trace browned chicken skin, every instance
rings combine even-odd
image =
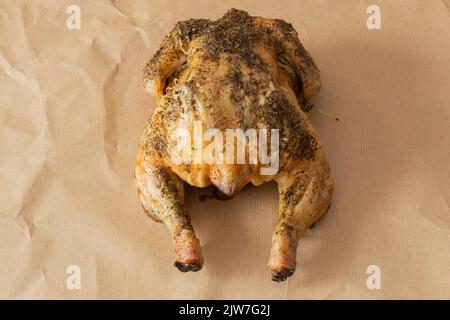
[[[279,206],[278,223],[273,235],[269,267],[274,281],[281,281],[292,275],[296,267],[296,252],[299,239],[305,232],[329,207],[333,189],[333,184],[329,166],[314,129],[308,119],[307,99],[317,93],[321,85],[318,70],[308,52],[303,48],[292,25],[282,20],[249,16],[245,11],[230,9],[220,20],[193,19],[177,23],[174,28],[164,39],[160,48],[146,66],[144,73],[144,88],[157,96],[158,106],[144,130],[137,154],[135,173],[137,189],[145,211],[155,220],[164,222],[171,232],[175,249],[175,266],[182,271],[196,271],[202,269],[203,259],[200,245],[184,206],[184,181],[196,187],[205,187],[212,184],[226,195],[233,195],[250,182],[255,186],[274,179],[279,184]],[[172,158],[177,142],[173,137],[173,132],[179,127],[194,131],[194,121],[200,121],[203,128],[234,129],[279,129],[279,169],[273,174],[261,175],[261,162],[251,164],[203,163],[175,163]]]

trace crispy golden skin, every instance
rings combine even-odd
[[[333,189],[333,184],[329,166],[317,136],[308,118],[307,99],[319,91],[321,84],[317,67],[298,39],[297,33],[291,25],[282,20],[249,16],[245,11],[230,9],[220,20],[193,19],[177,23],[173,29],[164,39],[159,49],[147,64],[144,71],[144,87],[156,96],[158,106],[145,128],[138,148],[135,173],[137,189],[145,211],[155,220],[164,222],[170,231],[174,242],[176,259],[175,264],[181,271],[196,271],[202,269],[203,259],[199,241],[196,237],[184,205],[183,181],[197,187],[205,187],[212,184],[229,196],[241,190],[248,182],[257,185],[275,179],[279,188],[279,220],[273,235],[269,267],[274,281],[283,281],[295,272],[297,243],[303,234],[329,207]],[[201,121],[203,128],[217,128],[221,130],[237,128],[280,129],[279,171],[272,175],[261,175],[259,162],[255,164],[177,164],[171,159],[177,143],[172,134],[177,128],[188,128],[192,133],[195,121]]]

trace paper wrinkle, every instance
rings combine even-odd
[[[110,3],[115,11],[119,13],[119,15],[121,15],[123,17],[129,18],[128,16],[119,9],[114,0],[109,0]]]
[[[26,10],[27,6],[23,6],[17,10],[20,17],[21,23],[19,24],[22,31],[22,33],[26,41],[26,43],[30,52],[32,52],[33,57],[36,58],[37,58],[37,50],[32,45],[32,41],[31,43],[30,38],[27,32],[26,26],[27,26],[26,20],[23,14],[23,11]]]
[[[145,45],[148,49],[152,48],[152,46],[150,38],[145,30],[141,27],[140,27],[136,21],[139,19],[144,20],[148,25],[149,21],[151,23],[158,28],[158,33],[162,34],[163,33],[168,30],[164,30],[161,26],[161,24],[154,20],[149,17],[145,17],[129,16],[119,9],[114,0],[109,0],[115,11],[117,11],[122,17],[126,18],[128,23],[129,23],[136,28],[135,29],[139,32],[139,34]]]
[[[84,66],[79,66],[74,64],[63,61],[58,61],[54,63],[59,69],[60,67],[61,71],[65,71],[78,75],[84,81],[85,85],[85,87],[90,91],[88,91],[91,96],[95,96],[94,91],[97,85],[93,79],[93,77],[82,67]],[[83,94],[87,94],[84,91]]]
[[[102,88],[103,100],[104,116],[105,122],[103,130],[104,149],[106,161],[108,166],[108,168],[111,172],[115,172],[113,165],[113,160],[116,156],[118,151],[117,145],[116,112],[114,104],[109,102],[109,95],[111,91],[108,87],[112,86],[118,74],[120,66],[118,62],[113,68],[104,82]]]
[[[30,205],[33,201],[31,194],[36,192],[36,184],[42,177],[48,157],[49,146],[48,141],[49,137],[45,134],[48,128],[46,123],[38,122],[34,122],[14,114],[10,114],[6,111],[5,123],[2,130],[9,128],[15,131],[18,136],[22,136],[27,135],[36,139],[31,146],[26,146],[29,154],[32,148],[37,148],[36,152],[33,152],[26,160],[19,160],[29,168],[26,170],[17,170],[16,174],[20,176],[18,179],[27,181],[23,184],[23,189],[20,195],[15,194],[15,197],[6,199],[2,204],[10,203],[2,214],[8,219],[12,219],[19,227],[23,231],[26,238],[30,239],[34,229],[33,219],[30,212],[25,211],[24,207]],[[8,116],[18,118],[22,121],[28,124],[29,128],[35,125],[38,127],[32,130],[26,129],[26,125],[19,126],[13,122],[8,120]],[[10,179],[14,179],[10,172],[15,170],[2,163],[0,167],[0,171],[7,173],[5,180]],[[44,191],[41,185],[40,191]],[[17,148],[23,147],[18,144]]]
[[[334,288],[329,292],[323,296],[320,297],[319,300],[323,300],[334,299],[333,297],[341,288],[347,281],[347,279],[344,279]]]
[[[435,221],[428,216],[426,215],[420,215],[420,217],[424,220],[435,229],[436,229],[440,232],[443,232],[443,234],[448,236],[450,241],[450,234],[448,232],[450,229],[443,224],[439,223],[436,221]],[[447,214],[450,215],[450,210],[448,210]],[[450,242],[449,241],[449,246],[450,244]]]
[[[27,89],[31,89],[32,94],[36,96],[41,101],[42,95],[37,80],[26,75],[15,68],[8,62],[4,56],[0,52],[0,67],[10,78],[16,82],[22,87]]]
[[[14,217],[14,221],[20,228],[24,233],[27,239],[31,240],[32,233],[35,227],[32,217],[30,218],[26,217],[31,214],[25,210],[25,206],[28,207],[32,204],[34,200],[30,195],[30,193],[35,191],[36,184],[42,177],[45,167],[46,160],[44,159],[39,167],[33,174],[33,178],[29,183],[20,201],[20,205]],[[41,187],[42,192],[45,189]]]
[[[45,134],[48,129],[48,123],[43,121],[33,121],[21,115],[15,114],[9,111],[11,109],[10,105],[6,104],[4,114],[4,120],[0,124],[4,130],[13,130],[20,134],[23,134],[28,136],[38,138],[42,138],[39,140],[45,142],[46,134]],[[0,171],[2,168],[0,165]]]
[[[450,5],[448,4],[447,3],[445,0],[441,0],[443,4],[447,10],[449,14],[449,19],[450,17]],[[450,4],[450,1],[449,2]]]
[[[152,46],[151,41],[149,37],[147,32],[143,29],[140,27],[136,25],[136,27],[135,27],[138,32],[140,37],[144,44],[147,49],[150,49]]]
[[[22,279],[17,285],[12,295],[9,296],[8,299],[39,299],[43,293],[42,289],[47,281],[44,273],[40,270],[35,270],[25,275],[27,279]]]
[[[27,222],[25,218],[21,215],[20,209],[19,212],[17,216],[14,220],[15,222],[23,232],[26,238],[26,239],[31,240],[31,235],[34,228],[34,227],[33,223],[29,222]]]
[[[107,34],[106,33],[102,33],[94,36],[91,43],[91,48],[99,52],[104,57],[109,59],[110,65],[112,59],[112,65],[115,65],[120,63],[122,59],[121,54],[121,52],[119,48],[115,48],[111,50],[113,48],[105,48],[105,44],[109,44],[112,42],[112,38]],[[106,40],[103,38],[107,38]],[[115,45],[111,46],[114,47]],[[105,41],[104,43],[102,42]]]

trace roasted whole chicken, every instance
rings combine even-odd
[[[278,221],[272,239],[269,267],[273,281],[284,281],[295,272],[296,264],[296,253],[299,240],[308,228],[328,210],[332,198],[333,182],[328,163],[316,133],[308,118],[308,99],[317,93],[321,86],[318,68],[300,42],[292,25],[282,20],[250,16],[246,11],[231,9],[219,20],[194,19],[179,22],[164,39],[159,49],[144,68],[144,89],[155,95],[158,104],[142,134],[135,164],[135,174],[137,190],[144,209],[150,217],[167,225],[172,237],[175,251],[175,266],[183,272],[200,270],[203,265],[202,251],[184,204],[184,182],[196,187],[213,185],[226,195],[234,195],[250,182],[256,186],[271,180],[277,181],[279,193]],[[266,136],[267,146],[258,145],[257,152],[265,151],[278,160],[276,170],[266,170],[267,159],[258,158],[244,163],[223,160],[224,149],[238,145],[237,136],[231,143],[218,135],[209,138],[210,144],[215,143],[216,149],[211,153],[216,161],[185,161],[189,152],[201,154],[209,148],[205,136],[200,144],[194,135],[213,127],[224,133],[229,129],[256,130]],[[250,134],[244,138],[244,149],[249,152]],[[180,141],[184,141],[188,147],[180,149]],[[186,139],[179,138],[187,133],[193,134]],[[184,128],[184,134],[174,134]],[[271,140],[267,136],[272,131]],[[183,155],[180,162],[180,151]]]

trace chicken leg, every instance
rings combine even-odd
[[[197,271],[201,269],[203,265],[203,258],[199,241],[190,222],[190,218],[185,209],[184,204],[184,182],[168,168],[163,165],[144,160],[138,156],[136,163],[135,170],[136,184],[143,207],[150,217],[157,221],[163,222],[169,230],[174,244],[175,254],[175,261],[174,265],[181,271]]]
[[[269,269],[272,275],[272,280],[277,281],[283,281],[293,274],[296,268],[296,253],[299,240],[310,226],[315,222],[326,212],[330,205],[333,187],[333,183],[328,164],[325,160],[322,152],[317,153],[318,158],[310,162],[304,162],[294,165],[294,169],[282,171],[277,178],[279,190],[279,212],[278,221],[272,239],[272,244],[271,255],[269,261]]]

